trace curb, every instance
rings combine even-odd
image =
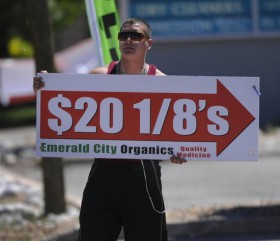
[[[218,220],[198,221],[194,221],[183,223],[171,223],[167,224],[168,231],[169,237],[192,237],[190,238],[212,235],[240,234],[251,233],[257,234],[272,233],[280,233],[280,217],[274,217],[272,218],[245,218],[226,220]]]
[[[246,219],[226,220],[218,220],[198,221],[194,221],[182,223],[168,223],[167,226],[168,235],[170,239],[179,238],[194,238],[206,236],[224,235],[249,234],[247,233],[262,234],[268,234],[279,233],[280,229],[280,217],[278,218],[250,218]],[[70,241],[77,240],[79,231],[74,229],[72,232],[60,235],[57,239],[57,241]],[[118,240],[123,240],[124,238],[122,231]]]

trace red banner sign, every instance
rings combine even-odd
[[[189,93],[149,92],[110,91],[64,90],[42,90],[40,94],[40,113],[39,117],[40,123],[39,140],[55,140],[59,142],[65,140],[89,141],[93,140],[112,141],[121,143],[132,142],[156,143],[156,145],[163,143],[216,143],[215,157],[217,157],[238,138],[240,134],[258,118],[251,113],[246,108],[225,86],[220,80],[216,79],[216,93]]]

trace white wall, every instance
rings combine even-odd
[[[35,67],[33,59],[16,59],[18,60],[10,59],[2,59],[0,62],[0,104],[4,106],[8,106],[14,101],[18,102],[25,101],[36,97],[33,92],[33,77],[35,73]]]

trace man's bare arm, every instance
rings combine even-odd
[[[101,66],[103,67],[98,67],[90,71],[89,74],[107,74],[108,68],[108,66]]]

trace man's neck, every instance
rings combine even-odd
[[[143,60],[139,61],[133,60],[126,60],[122,59],[120,63],[123,74],[127,74],[136,75],[142,74],[145,70],[144,71],[145,66],[145,62]]]

